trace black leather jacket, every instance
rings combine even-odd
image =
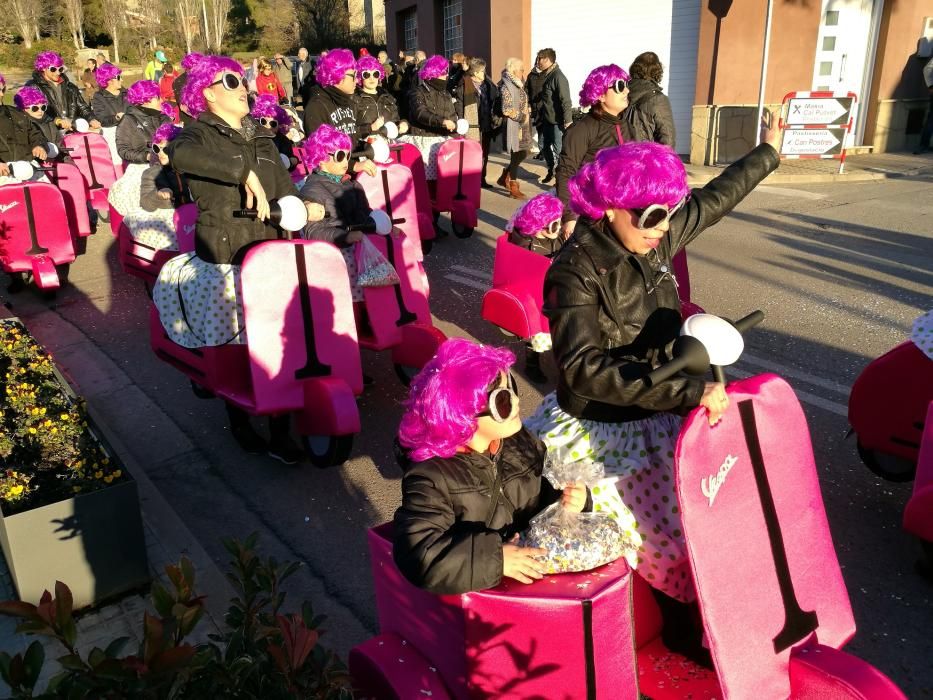
[[[598,222],[582,217],[572,236],[556,256],[545,278],[544,311],[549,320],[555,358],[560,369],[556,395],[561,408],[573,416],[605,422],[623,422],[645,418],[661,410],[683,414],[698,405],[704,389],[705,380],[678,376],[648,389],[641,378],[668,358],[670,346],[681,328],[680,304],[674,280],[670,274],[672,256],[734,208],[765,177],[779,165],[778,154],[770,145],[762,144],[701,189],[694,190],[687,204],[671,219],[669,231],[658,248],[647,255],[630,254],[617,240],[603,220]]]
[[[37,87],[43,92],[49,105],[48,114],[53,118],[65,118],[71,120],[81,117],[89,121],[95,119],[95,115],[84,98],[80,89],[66,77],[60,82],[60,100],[57,92],[43,76],[40,71],[34,71],[32,78],[25,84]]]
[[[121,89],[117,95],[112,94],[105,89],[102,89],[95,93],[92,99],[91,106],[96,117],[103,127],[116,127],[120,120],[117,118],[117,114],[125,114],[130,106],[126,98],[127,89]]]
[[[396,564],[408,580],[418,587],[440,594],[453,594],[486,589],[498,585],[503,573],[502,546],[505,540],[526,529],[531,518],[559,498],[560,494],[542,474],[546,450],[543,443],[523,428],[519,433],[503,440],[496,456],[471,452],[458,454],[448,459],[436,458],[413,464],[402,480],[402,506],[396,511],[393,554]]]
[[[353,96],[357,122],[357,134],[360,139],[364,138],[371,133],[371,126],[379,117],[383,117],[384,121],[398,124],[400,117],[398,106],[394,97],[382,88],[378,88],[376,94],[372,94],[359,90]]]
[[[446,81],[436,79],[424,82],[409,93],[409,112],[410,134],[417,136],[449,136],[453,134],[442,124],[446,120],[456,122],[458,118],[458,104],[455,97],[446,91]]]
[[[171,119],[160,111],[136,105],[129,105],[117,128],[115,138],[118,155],[129,163],[142,164],[148,163],[150,159],[150,145],[153,135],[160,125],[171,122]]]
[[[11,106],[0,105],[0,163],[21,160],[31,160],[33,156],[31,152],[36,147],[48,148],[46,142],[36,121],[24,113]]]

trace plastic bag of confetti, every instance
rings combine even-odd
[[[573,513],[562,507],[561,503],[557,501],[532,519],[522,539],[523,546],[541,548],[547,551],[543,558],[546,574],[588,571],[625,556],[630,548],[630,544],[615,520],[605,513]],[[599,463],[588,461],[561,463],[549,458],[543,473],[556,488],[562,489],[569,484],[581,482],[590,487],[603,477],[603,467]]]
[[[400,279],[395,269],[369,239],[364,235],[363,239],[357,244],[356,259],[358,272],[357,277],[357,284],[361,287],[376,287],[391,286],[400,283]]]

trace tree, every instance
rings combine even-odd
[[[231,8],[231,0],[201,0],[205,39],[207,46],[212,53],[220,53],[227,31],[227,17]]]
[[[297,11],[294,0],[264,0],[250,3],[252,16],[260,34],[260,49],[269,53],[283,52],[298,43],[298,26]]]
[[[302,36],[308,44],[319,50],[345,45],[350,34],[348,4],[345,0],[308,0],[301,5]]]
[[[186,53],[192,53],[193,40],[198,32],[198,7],[197,0],[174,0],[174,8],[176,23],[180,28],[185,41]]]
[[[12,24],[22,38],[26,49],[31,49],[34,35],[31,14],[31,9],[29,0],[4,0],[0,4],[0,8],[9,23]]]
[[[70,32],[75,49],[85,48],[84,25],[84,9],[82,0],[62,0],[61,5],[61,12]]]

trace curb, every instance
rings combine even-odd
[[[760,184],[777,185],[832,183],[845,183],[878,181],[928,175],[933,173],[933,166],[903,171],[872,171],[861,169],[844,173],[782,174],[779,170],[766,177]],[[719,175],[721,171],[713,173],[691,173],[688,166],[688,185],[692,187],[703,186]]]

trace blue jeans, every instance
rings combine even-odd
[[[543,133],[543,152],[548,171],[553,172],[555,169],[557,160],[562,149],[562,139],[563,133],[560,125],[547,123],[542,123],[539,128],[539,133]]]

